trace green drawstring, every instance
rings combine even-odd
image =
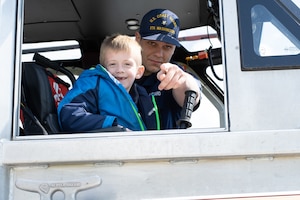
[[[155,99],[154,95],[150,96],[152,97],[152,101],[154,106],[155,117],[156,117],[157,130],[160,130],[160,120],[158,110],[157,104]]]
[[[135,114],[138,120],[141,130],[144,131],[145,129],[145,128],[140,116],[135,107],[132,103],[133,102],[130,102],[131,106],[132,107]]]
[[[152,98],[152,102],[154,106],[153,111],[154,109],[156,119],[157,129],[158,130],[160,130],[160,120],[158,110],[157,104],[155,98],[153,94],[151,97]],[[145,128],[140,116],[135,107],[132,103],[131,101],[130,103],[132,108],[138,120],[141,130],[144,131],[145,129]]]

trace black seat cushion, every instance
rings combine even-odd
[[[33,62],[23,63],[23,70],[22,83],[27,106],[31,109],[32,112],[37,118],[44,127],[49,133],[58,133],[60,130],[58,123],[57,116],[57,108],[56,108],[48,78],[46,69],[40,66]]]

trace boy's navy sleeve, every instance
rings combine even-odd
[[[61,127],[64,130],[62,131],[73,132],[90,131],[105,128],[111,127],[115,125],[117,125],[116,120],[116,118],[112,116],[103,116],[99,114],[95,114],[90,112],[88,112],[87,107],[85,102],[81,102],[83,103],[69,103],[64,105],[61,109],[60,115]]]
[[[60,103],[58,109],[59,124],[60,124],[62,131],[69,132],[76,132],[91,131],[99,129],[111,127],[117,124],[116,117],[107,115],[100,115],[98,108],[98,92],[95,86],[96,81],[94,80],[82,79],[77,81],[77,85],[74,85],[74,88],[71,89]],[[83,88],[88,86],[89,89]]]

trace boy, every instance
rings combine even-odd
[[[100,54],[100,64],[93,68],[84,71],[77,80],[73,87],[59,104],[58,109],[58,116],[60,125],[63,131],[69,132],[102,131],[99,129],[112,130],[119,130],[115,127],[122,127],[122,130],[132,130],[136,131],[150,129],[157,129],[156,116],[155,107],[145,89],[138,85],[134,84],[135,79],[141,78],[144,72],[144,66],[142,66],[141,49],[140,45],[133,39],[128,36],[122,35],[113,35],[105,39],[101,45]]]

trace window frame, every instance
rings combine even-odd
[[[239,18],[238,23],[240,30],[240,44],[242,48],[240,49],[241,55],[241,70],[244,71],[267,70],[280,69],[299,69],[300,67],[299,62],[300,54],[296,55],[270,56],[262,57],[257,55],[254,50],[255,49],[253,39],[252,31],[251,10],[255,5],[261,5],[265,7],[272,15],[276,17],[281,24],[284,24],[287,29],[300,41],[300,28],[295,19],[294,15],[292,15],[286,11],[287,7],[282,8],[282,1],[280,0],[273,1],[271,2],[267,0],[258,0],[248,1],[238,0],[237,5]],[[259,39],[261,36],[259,34]]]

